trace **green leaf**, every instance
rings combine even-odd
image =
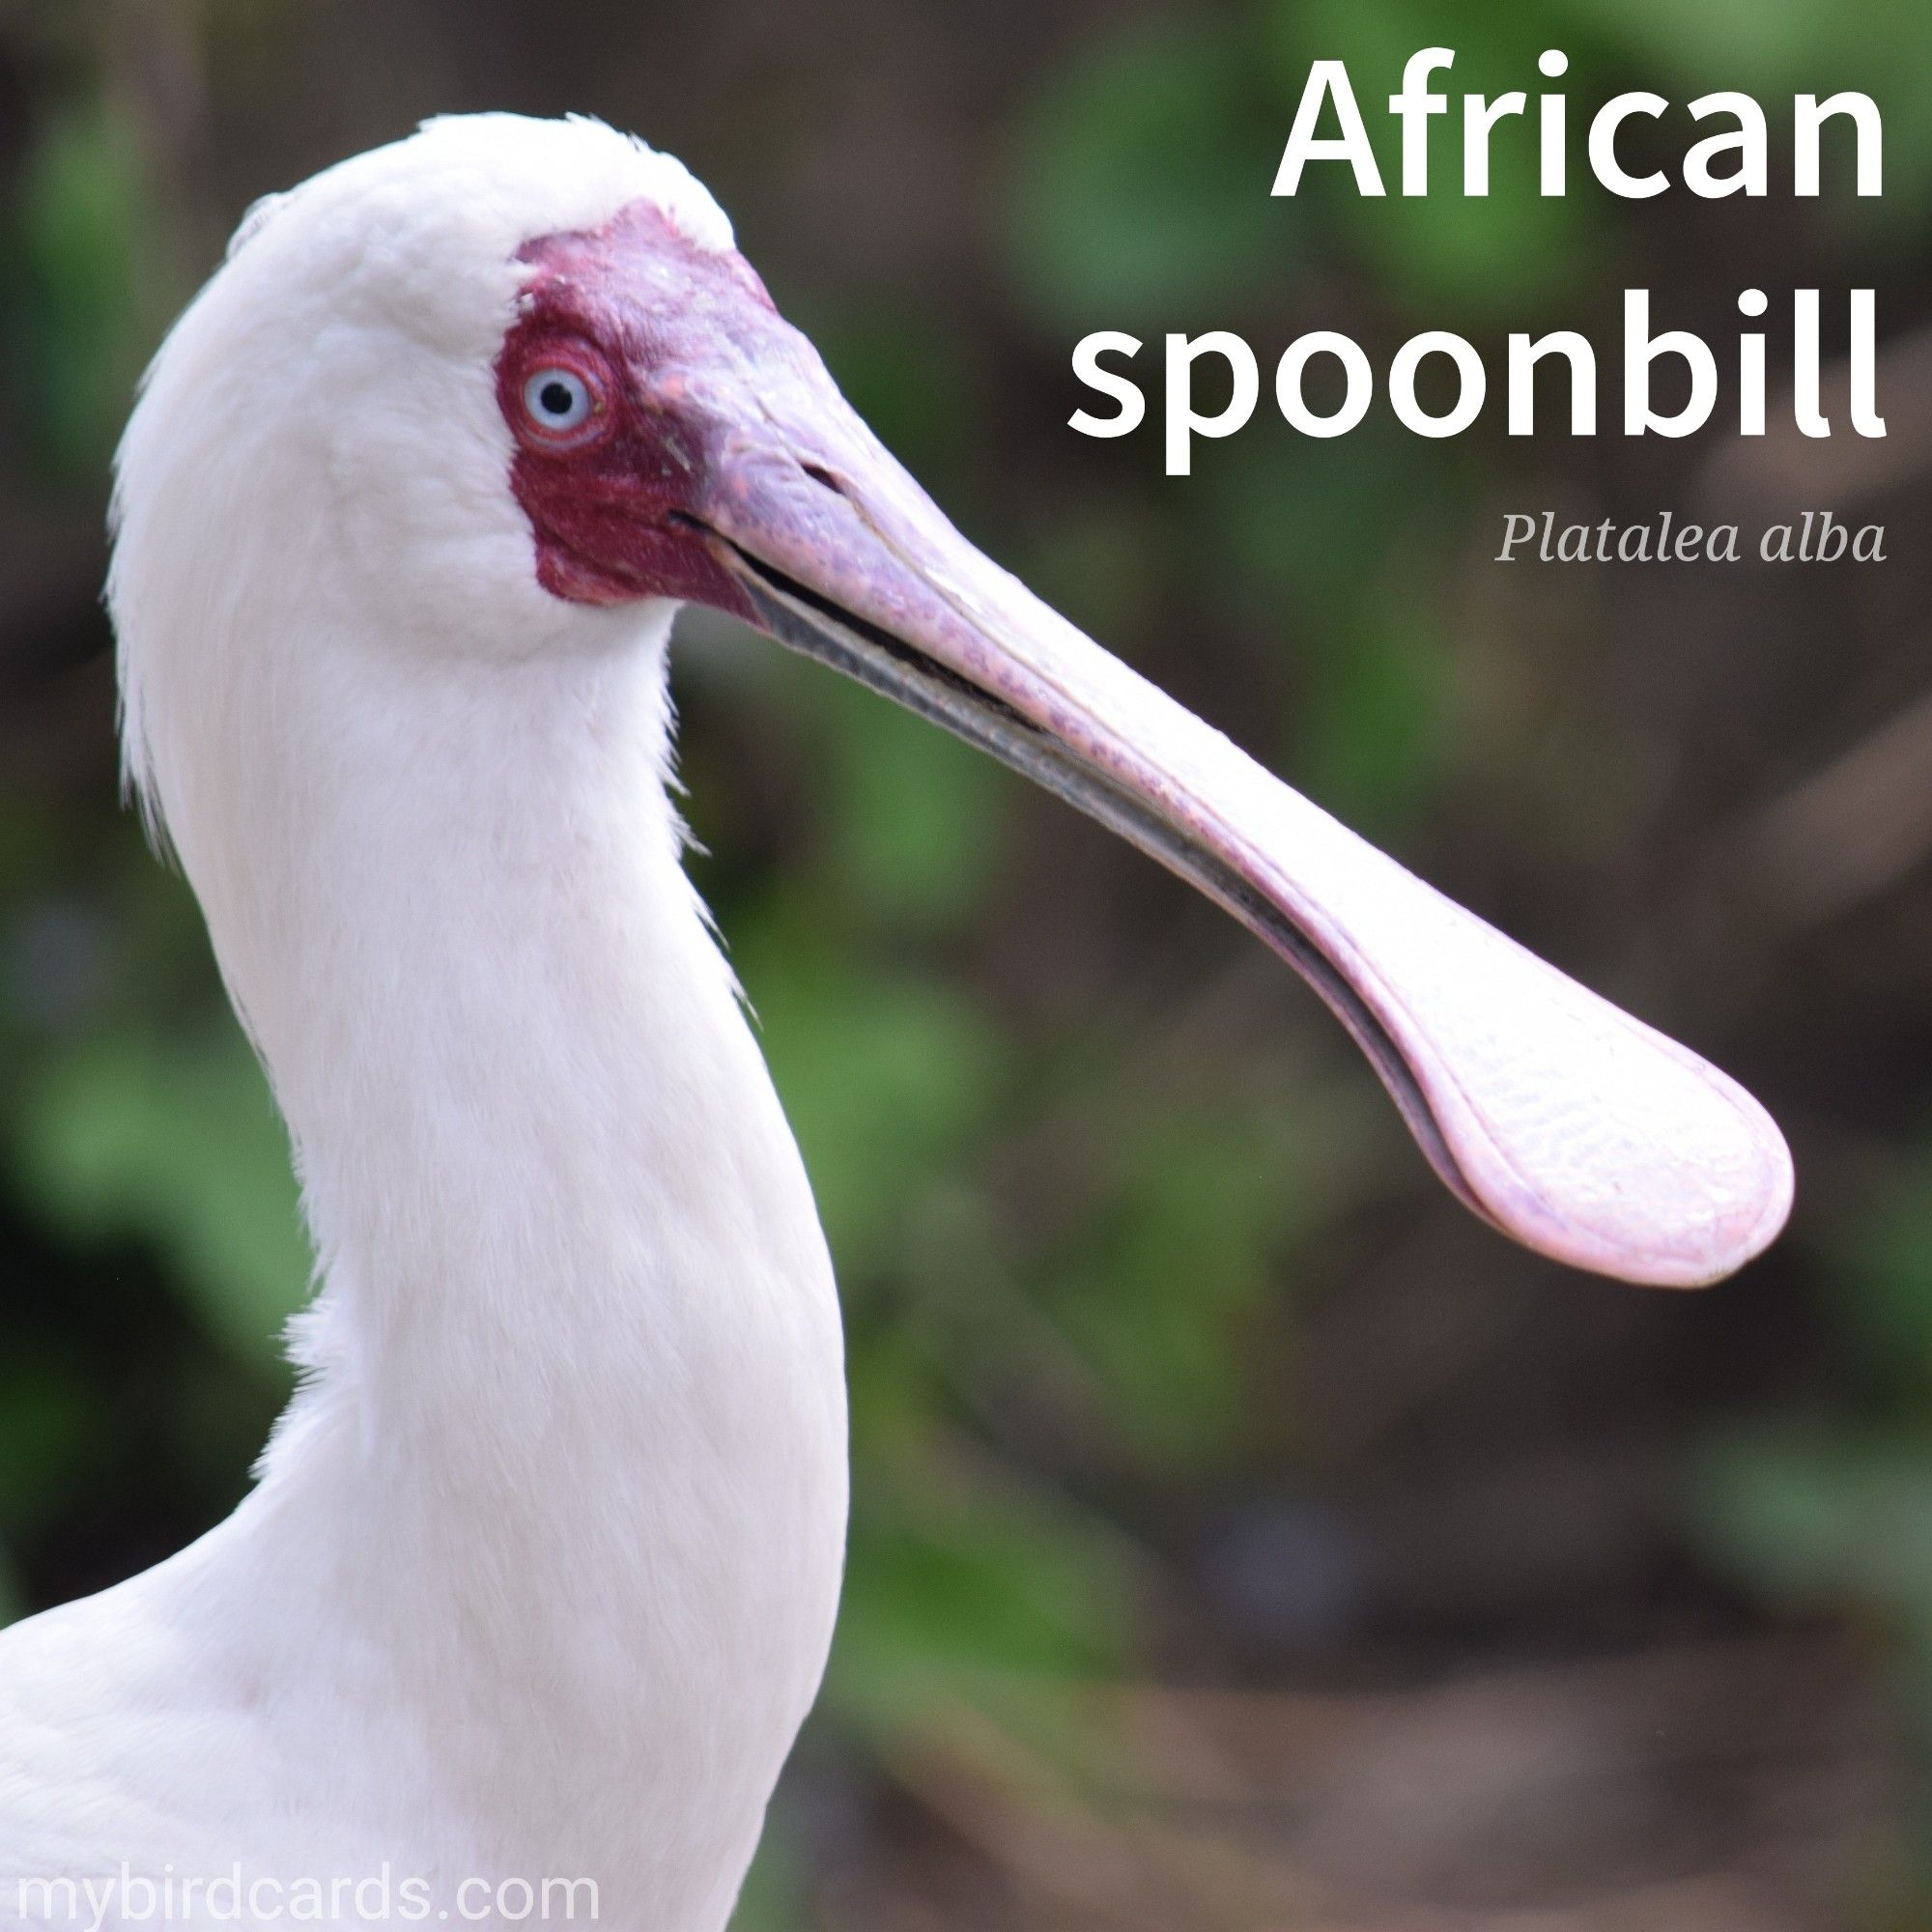
[[[92,1388],[70,1362],[44,1350],[29,1353],[15,1350],[0,1369],[0,1529],[14,1533],[33,1530],[64,1505],[77,1474],[87,1464],[95,1443]]]
[[[1922,1435],[1849,1435],[1798,1428],[1742,1433],[1706,1459],[1692,1491],[1692,1512],[1707,1546],[1742,1577],[1783,1603],[1810,1609],[1861,1603],[1903,1617],[1915,1631],[1932,1633],[1932,1440]]]
[[[803,305],[798,320],[819,350],[844,394],[872,430],[918,477],[958,476],[980,442],[979,384],[954,316],[931,314],[875,296],[860,306]]]
[[[803,1932],[810,1923],[801,1873],[801,1861],[793,1845],[787,1804],[787,1786],[781,1783],[729,1921],[730,1932]]]
[[[17,289],[11,323],[17,409],[53,462],[77,474],[97,469],[127,412],[148,337],[141,298],[145,239],[153,230],[146,163],[130,125],[102,100],[55,113],[27,160],[18,195],[15,238]]]
[[[1055,327],[1196,327],[1236,300],[1285,279],[1295,218],[1291,208],[1268,195],[1279,149],[1251,85],[1249,55],[1227,17],[1206,13],[1163,16],[1109,36],[1094,52],[1059,72],[1036,99],[1015,145],[1007,227],[1019,290],[1038,316]]]
[[[1421,600],[1406,585],[1391,589],[1384,582],[1385,595],[1353,625],[1330,642],[1309,710],[1299,765],[1316,796],[1371,836],[1385,836],[1425,800],[1455,740],[1447,689],[1454,652],[1424,619]]]
[[[1002,861],[1000,831],[1013,791],[992,760],[910,714],[840,680],[831,697],[838,724],[829,749],[828,860],[848,902],[864,917],[890,927],[929,933],[956,927],[980,905]]]
[[[1490,192],[1482,197],[1463,194],[1461,95],[1521,90],[1533,95],[1547,85],[1535,67],[1542,49],[1561,43],[1555,19],[1539,5],[1477,10],[1447,0],[1382,0],[1372,8],[1345,0],[1310,0],[1310,4],[1276,8],[1275,64],[1288,112],[1298,102],[1314,58],[1341,59],[1347,68],[1386,191],[1382,197],[1361,196],[1346,163],[1312,163],[1295,197],[1322,207],[1378,272],[1402,311],[1428,315],[1434,327],[1449,316],[1530,326],[1525,301],[1553,299],[1580,285],[1598,263],[1593,226],[1575,194],[1546,197],[1540,192],[1534,111],[1502,120],[1492,132]],[[1429,192],[1413,198],[1401,193],[1400,127],[1385,107],[1411,54],[1432,44],[1453,48],[1456,62],[1433,85],[1451,99],[1451,111],[1429,122]],[[1578,62],[1562,83],[1575,98],[1590,84]],[[1321,132],[1334,133],[1332,106]]]
[[[1412,436],[1384,415],[1372,414],[1354,433],[1316,444],[1296,438],[1283,424],[1256,421],[1251,433],[1230,440],[1224,460],[1204,468],[1193,483],[1208,512],[1202,520],[1203,541],[1224,545],[1230,556],[1225,570],[1239,589],[1264,598],[1270,610],[1286,598],[1308,608],[1323,626],[1346,622],[1375,598],[1389,562],[1444,540],[1468,494],[1462,459],[1449,448]],[[1298,647],[1294,638],[1280,647]]]
[[[4,1542],[0,1542],[0,1629],[16,1620],[26,1612],[25,1593],[20,1584],[11,1552]]]
[[[1874,0],[1850,11],[1836,0],[1564,0],[1564,11],[1587,30],[1658,71],[1668,93],[1687,99],[1710,89],[1744,89],[1760,97],[1770,116],[1775,155],[1790,151],[1789,96],[1802,91],[1824,98],[1848,89],[1869,94],[1882,111],[1884,126],[1885,195],[1860,199],[1853,193],[1849,129],[1840,122],[1825,134],[1824,190],[1833,209],[1824,234],[1857,248],[1876,233],[1912,251],[1920,245],[1922,214],[1932,200],[1932,14],[1918,0]]]
[[[1914,0],[1874,0],[1849,14],[1840,0],[1563,0],[1552,12],[1661,70],[1684,89],[1729,87],[1768,93],[1778,88],[1830,93],[1840,87],[1877,83],[1881,91],[1907,91],[1932,69],[1932,17]]]
[[[1239,1432],[1248,1321],[1275,1296],[1279,1257],[1303,1221],[1306,1192],[1293,1130],[1272,1111],[1241,1119],[1176,1111],[1155,1116],[1132,1128],[1104,1203],[1074,1239],[1041,1261],[1035,1292],[1056,1313],[1109,1394],[1115,1425],[1139,1453],[1166,1464],[1193,1465],[1224,1455]]]
[[[803,893],[737,918],[732,958],[762,1025],[762,1044],[809,1169],[829,1240],[848,1284],[859,1280],[891,1250],[893,1231],[920,1179],[946,1167],[986,1115],[1005,1065],[1002,1038],[953,983],[882,973],[854,959],[827,933],[819,896]]]
[[[919,1726],[951,1700],[981,1698],[993,1680],[1018,1676],[1040,1687],[1117,1672],[1135,1647],[1144,1590],[1138,1564],[1129,1548],[1098,1520],[1028,1487],[998,1478],[952,1438],[935,1432],[922,1453],[869,1459],[864,1497],[854,1523],[848,1582],[827,1691],[830,1707],[848,1724],[890,1731]]]
[[[303,1297],[310,1267],[285,1140],[261,1070],[233,1025],[180,1038],[128,1033],[93,1036],[67,1053],[49,1056],[23,1082],[13,1122],[14,1157],[29,1198],[71,1237],[98,1245],[131,1239],[152,1247],[216,1338],[257,1368],[278,1373],[276,1342],[282,1323]]]
[[[1932,1153],[1920,1151],[1842,1233],[1835,1300],[1845,1321],[1862,1344],[1871,1366],[1893,1388],[1932,1403]]]

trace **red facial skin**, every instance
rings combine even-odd
[[[715,253],[694,244],[649,201],[639,199],[596,231],[547,236],[526,243],[517,258],[535,268],[496,364],[498,403],[517,440],[510,484],[535,533],[537,578],[547,590],[569,601],[610,605],[656,597],[699,601],[745,617],[751,613],[736,582],[720,568],[696,532],[675,519],[700,513],[710,483],[718,415],[694,389],[693,372],[754,363],[775,335],[792,338],[756,274],[736,251]],[[594,403],[588,423],[561,438],[531,417],[523,399],[528,378],[549,366],[571,369],[586,383]]]

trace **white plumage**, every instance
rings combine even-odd
[[[286,1908],[303,1887],[421,1883],[433,1918],[469,1886],[593,1880],[601,1923],[647,1932],[715,1932],[727,1917],[783,1757],[817,1686],[834,1620],[847,1503],[841,1340],[830,1266],[798,1154],[678,855],[665,664],[674,596],[704,595],[897,696],[1044,781],[1203,885],[1305,970],[1365,1045],[1444,1179],[1490,1220],[1565,1259],[1656,1282],[1712,1279],[1775,1234],[1790,1191],[1781,1142],[1747,1095],[1424,889],[1122,668],[969,551],[851,415],[733,253],[725,217],[680,165],[596,123],[448,119],[262,205],[157,357],[120,454],[113,579],[130,779],[199,895],[221,971],[288,1120],[321,1285],[296,1339],[306,1379],[236,1516],[155,1571],[0,1637],[0,1921],[30,1881],[239,1877]],[[517,413],[552,364],[582,374],[600,413],[567,437]],[[83,1924],[147,1923],[117,1890]],[[387,1918],[338,1888],[333,1922]],[[234,1923],[204,1896],[175,1926]]]
[[[271,1875],[595,1876],[607,1923],[677,1932],[723,1922],[830,1642],[847,1493],[840,1333],[828,1257],[794,1145],[678,857],[679,827],[666,796],[668,606],[574,607],[536,586],[489,371],[516,298],[515,248],[528,234],[597,223],[644,195],[723,244],[724,218],[677,164],[600,127],[495,119],[438,123],[415,140],[344,165],[270,209],[158,356],[122,453],[113,606],[122,642],[129,765],[201,897],[221,967],[288,1118],[324,1285],[298,1339],[309,1380],[266,1455],[260,1487],[231,1520],[157,1570],[0,1638],[0,1874],[172,1868]]]

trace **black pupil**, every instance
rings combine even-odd
[[[554,379],[545,383],[539,392],[539,406],[547,413],[556,416],[562,416],[570,413],[575,400],[572,391],[564,382]]]

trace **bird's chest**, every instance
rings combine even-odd
[[[439,1480],[404,1500],[409,1471],[391,1470],[393,1540],[425,1553],[413,1601],[389,1599],[409,1636],[384,1666],[412,1681],[438,1787],[487,1860],[526,1879],[597,1876],[621,1925],[704,1926],[716,1887],[733,1890],[778,1774],[819,1684],[832,1633],[842,1563],[847,1487],[844,1400],[837,1309],[821,1248],[782,1284],[748,1276],[601,1298],[596,1331],[526,1348],[515,1386],[428,1425]]]

